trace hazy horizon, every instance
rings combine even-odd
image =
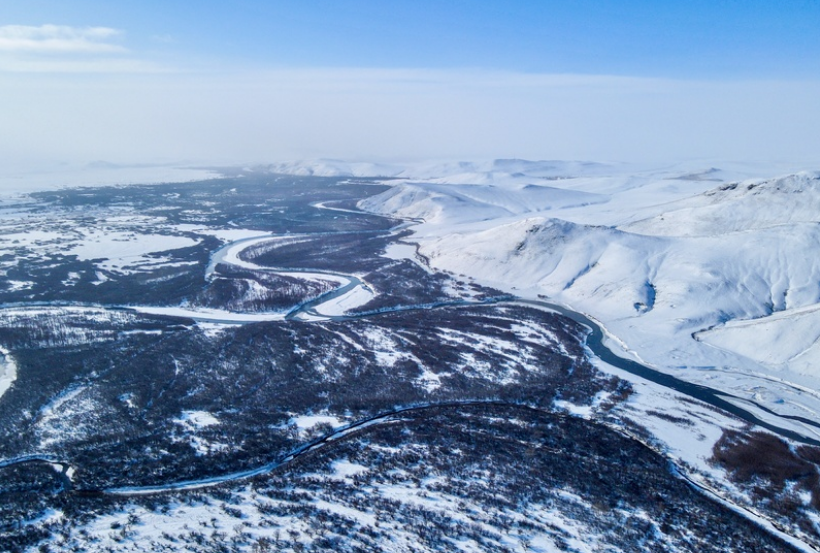
[[[137,6],[85,1],[66,6],[49,0],[5,7],[0,27],[0,77],[5,101],[0,104],[0,162],[7,169],[103,161],[126,164],[160,163],[235,164],[318,158],[375,161],[508,158],[597,160],[651,163],[698,159],[801,163],[809,167],[820,162],[820,40],[814,30],[820,21],[820,6],[809,2],[771,8],[764,2],[662,6],[633,0],[614,7],[602,2],[556,2],[548,8],[528,2],[479,2],[472,6],[406,5],[388,2],[377,7],[353,1],[307,7],[297,3],[242,2],[232,7],[206,1],[193,17],[183,6],[150,2]]]

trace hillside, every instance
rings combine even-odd
[[[583,172],[547,182],[538,175],[519,175],[509,182],[499,177],[494,184],[463,184],[461,177],[423,182],[391,181],[393,189],[359,203],[366,211],[424,220],[413,228],[422,253],[433,266],[527,297],[544,296],[599,319],[627,351],[653,365],[696,382],[706,382],[784,413],[820,413],[818,398],[801,390],[820,387],[813,308],[820,302],[820,258],[812,253],[820,250],[820,173],[803,172],[772,178],[732,180],[750,172],[712,168],[699,171],[664,170],[627,173],[616,167],[605,177],[596,165],[592,176]],[[796,325],[786,314],[803,309]]]

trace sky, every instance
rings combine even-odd
[[[217,1],[0,1],[0,164],[6,167],[43,163],[83,163],[101,160],[117,163],[256,163],[322,157],[378,161],[509,157],[622,161],[669,161],[695,159],[820,161],[820,0],[727,0],[664,2],[637,0],[473,1],[258,0]]]

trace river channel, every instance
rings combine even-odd
[[[347,321],[383,315],[384,311],[355,314],[337,314],[339,303],[344,297],[360,299],[345,304],[348,309],[357,302],[364,305],[373,295],[367,283],[355,275],[308,269],[278,268],[258,266],[240,255],[250,247],[269,242],[303,238],[295,235],[268,235],[244,239],[227,244],[213,254],[205,275],[206,279],[212,278],[218,264],[225,264],[283,275],[336,282],[338,286],[285,312],[246,314],[224,311],[132,306],[105,306],[106,309],[119,310],[125,309],[218,324],[244,324],[261,321],[281,321],[294,319],[304,321]],[[460,300],[421,305],[408,305],[393,309],[402,311],[439,309],[457,306],[492,306],[515,305],[544,309],[555,312],[576,322],[589,330],[586,341],[589,354],[614,367],[719,409],[749,423],[769,430],[783,437],[809,445],[820,446],[820,441],[762,419],[736,403],[746,401],[775,418],[795,421],[820,429],[818,422],[801,417],[778,414],[767,408],[713,388],[689,382],[618,355],[606,345],[604,328],[585,315],[546,301],[507,297],[481,302]],[[243,479],[269,472],[308,452],[367,426],[387,422],[404,412],[439,407],[455,407],[480,403],[472,402],[406,406],[351,423],[296,449],[284,458],[253,469],[204,479],[172,483],[157,486],[112,488],[103,490],[87,490],[86,493],[103,493],[123,496],[152,494],[173,490],[204,488],[229,481]],[[48,463],[58,467],[67,489],[71,489],[69,466],[67,462],[47,457],[25,456],[0,461],[0,467],[28,463]]]

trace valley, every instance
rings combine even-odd
[[[590,542],[619,551],[640,551],[643,546],[671,551],[808,550],[820,542],[813,515],[820,494],[818,475],[818,421],[805,412],[777,409],[764,399],[734,393],[722,380],[708,382],[631,358],[610,335],[612,326],[565,307],[521,280],[515,287],[492,272],[459,274],[441,253],[443,239],[432,242],[430,211],[377,206],[405,189],[377,176],[297,176],[260,170],[194,183],[69,189],[34,193],[0,205],[0,268],[5,276],[0,294],[0,343],[5,359],[0,391],[0,541],[5,549],[206,551],[219,550],[434,550],[442,546],[473,550],[589,550]],[[802,467],[785,475],[737,465],[739,452],[765,428],[776,436],[765,443],[783,463]],[[571,209],[606,204],[603,196],[527,185],[523,193]],[[659,311],[664,287],[645,293],[638,312]],[[475,188],[458,200],[484,202],[499,195]],[[472,219],[454,228],[493,235]],[[526,234],[538,237],[548,227],[527,222]],[[567,290],[589,277],[591,266],[571,279]],[[448,199],[446,184],[437,184],[433,198]],[[508,189],[505,210],[520,200]],[[572,240],[574,229],[562,226],[563,240]]]

